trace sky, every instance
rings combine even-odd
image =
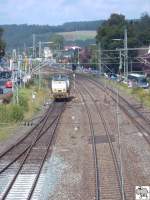
[[[135,19],[140,18],[141,14],[145,12],[150,13],[150,0],[0,0],[0,24],[34,24],[47,25],[45,24],[52,25],[58,25],[62,24],[66,22],[79,21],[88,21],[104,19],[108,19],[112,13],[116,13],[125,15],[127,19]]]

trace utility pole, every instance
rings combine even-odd
[[[132,59],[130,62],[131,68],[131,73],[133,70]]]
[[[120,121],[119,114],[120,116],[119,109],[119,91],[117,88],[117,109],[116,107],[117,115],[117,121],[118,137],[118,144],[119,156],[120,166],[120,170],[121,180],[120,178],[121,190],[122,200],[125,200],[124,186],[124,182],[123,167],[122,152],[122,145],[121,136],[120,125]]]
[[[79,47],[78,50],[78,62],[77,60],[78,64],[78,68],[79,66]]]
[[[98,67],[100,75],[101,75],[102,70],[101,59],[101,44],[102,43],[98,42]]]
[[[19,84],[21,87],[21,60],[22,62],[21,57],[19,57],[17,65],[18,65],[18,73],[20,74],[17,74],[17,79],[19,75],[19,82],[20,80]],[[17,88],[18,86],[18,80],[17,82]]]
[[[24,43],[24,54],[27,55],[26,43]]]
[[[17,54],[16,49],[13,49],[12,53],[12,57],[13,61],[16,61],[17,59]]]
[[[41,58],[41,44],[42,44],[40,40],[39,42],[39,58]]]
[[[15,92],[16,94],[15,87],[15,83],[14,70],[12,70],[12,91],[14,95],[13,96],[13,103],[14,105],[16,101],[15,98]]]
[[[128,78],[128,52],[127,39],[127,30],[125,27],[124,32],[124,76]]]
[[[120,59],[119,64],[119,73],[121,73],[122,65],[122,59],[121,50],[119,50],[119,61]]]
[[[74,86],[74,91],[75,89],[75,71],[73,74]]]
[[[38,76],[39,80],[39,91],[41,88],[41,76],[40,72],[41,74],[40,65],[39,67],[38,74],[39,78]]]
[[[33,58],[37,57],[36,56],[35,47],[35,34],[33,34]]]

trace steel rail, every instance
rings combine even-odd
[[[119,100],[119,106],[121,109],[128,117],[141,133],[143,137],[150,147],[150,140],[143,132],[149,133],[147,134],[150,135],[150,130],[146,129],[145,126],[144,126],[132,116],[131,117],[131,113],[129,113],[129,111],[124,105],[123,106]],[[133,110],[131,111],[133,111],[142,119],[145,124],[145,121],[150,128],[149,123],[150,125],[150,120],[145,117],[139,112],[126,100],[122,97],[123,96],[118,95],[119,98],[126,103],[128,107],[131,107],[129,108]],[[93,80],[89,79],[88,80],[95,85],[100,89],[106,92],[106,90],[104,90],[104,87],[102,84],[101,85],[100,87],[99,82],[96,81],[92,79]],[[110,90],[111,89],[107,87],[108,90],[112,91],[111,92],[116,94],[117,93],[113,90]],[[114,101],[116,102],[116,98],[113,97],[113,96],[109,94]],[[102,86],[103,86],[103,88],[101,87]]]
[[[140,119],[141,118],[149,124],[150,123],[150,119],[149,119],[145,117],[138,111],[124,98],[119,94],[118,93],[118,98],[122,100],[122,101],[128,105],[128,108],[129,106],[131,110],[132,109],[139,117],[140,115]],[[111,91],[113,94],[117,95],[116,91],[108,87],[106,88]],[[113,100],[117,101],[115,99],[115,98],[112,97],[114,96],[110,96],[114,99]]]
[[[50,114],[51,113],[52,113],[54,109],[54,104],[52,108],[50,106],[49,108],[44,116],[41,121],[40,126],[42,124],[42,125],[38,131],[37,136],[35,137],[39,138],[38,137],[41,133],[41,132],[47,121]],[[7,170],[8,168],[9,167],[15,162],[29,149],[31,145],[29,144],[21,153],[9,163],[1,170],[0,169],[0,174]],[[17,148],[27,137],[25,137],[27,136],[23,137],[23,139],[22,139],[15,144],[6,151],[4,152],[2,157],[0,157],[1,160],[2,158],[3,157],[8,153],[15,148]],[[31,133],[29,134],[26,135],[29,137],[31,134],[33,132],[31,132],[33,130],[33,131],[39,126],[38,124],[37,126],[32,129],[31,131],[28,132]],[[42,123],[43,122],[43,125]]]
[[[58,116],[55,122],[56,122],[54,125],[54,127],[52,131],[51,138],[50,138],[48,146],[43,158],[43,159],[39,168],[39,170],[37,174],[31,189],[27,198],[27,200],[30,200],[31,199],[33,194],[39,178],[40,176],[40,174],[44,165],[46,159],[49,152],[49,150],[52,144],[54,136],[55,136],[56,131],[59,124],[60,119],[62,114],[64,110],[64,107],[63,107],[60,114]]]
[[[35,140],[34,140],[28,149],[25,155],[25,156],[22,161],[18,169],[17,170],[15,175],[9,184],[2,197],[1,200],[6,200],[4,199],[8,196],[9,192],[13,186],[16,180],[24,165],[31,152],[33,148],[37,142],[43,135],[42,134],[37,136],[36,136]],[[54,123],[55,122],[56,122],[59,117],[60,113],[59,113],[53,121],[52,126]],[[44,131],[46,131],[51,127],[46,127],[48,128]],[[44,133],[45,135],[45,132]]]
[[[125,103],[139,116],[145,121],[146,121],[149,126],[150,123],[150,119],[149,119],[144,116],[137,110],[124,98],[119,94],[118,93],[118,98],[120,99]],[[83,77],[86,79],[87,79],[92,83],[102,90],[106,92],[107,92],[104,87],[104,84],[101,82],[99,82],[91,78]],[[107,86],[106,89],[107,89],[112,93],[116,95],[117,95],[116,91]],[[116,102],[116,100],[111,94],[112,99]],[[121,103],[118,104],[121,105]],[[109,95],[110,97],[110,94]]]
[[[106,122],[102,113],[100,110],[100,109],[96,103],[95,102],[93,95],[82,85],[82,86],[84,89],[88,94],[91,98],[97,110],[99,116],[103,124],[108,140],[110,148],[110,149],[114,163],[115,168],[116,170],[116,174],[118,179],[120,191],[121,197],[122,199],[126,199],[125,195],[125,191],[123,190],[122,189],[122,179],[119,165],[116,154],[114,148],[113,144],[112,143],[111,138],[108,127],[107,126]]]
[[[32,134],[34,130],[35,130],[42,124],[49,112],[53,112],[55,104],[55,102],[51,105],[50,106],[47,110],[45,114],[42,118],[38,123],[38,124],[35,125],[26,135],[19,139],[16,143],[12,145],[4,151],[1,153],[0,154],[0,159],[3,157],[9,152],[13,149],[17,147],[17,145],[18,145]]]
[[[84,103],[88,117],[90,129],[91,134],[92,138],[92,146],[93,154],[94,162],[95,176],[96,192],[96,200],[100,200],[100,183],[99,172],[98,161],[97,152],[95,140],[95,134],[94,130],[93,123],[92,119],[91,114],[88,107],[86,103],[86,101],[83,95],[79,89],[78,88],[78,92],[79,92],[82,99]]]
[[[28,145],[24,151],[22,152],[14,159],[1,170],[0,169],[0,174],[1,174],[5,171],[12,165],[21,157],[28,151],[31,146],[31,145],[32,144]],[[38,141],[47,131],[54,123],[57,119],[57,117],[55,117],[46,129],[37,136],[36,140]]]

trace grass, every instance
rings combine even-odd
[[[150,107],[150,90],[146,89],[138,88],[128,88],[128,86],[126,84],[114,82],[115,81],[106,80],[106,83],[114,87],[114,88],[118,88],[120,92],[126,93],[128,95],[132,95],[137,101],[143,105],[148,106],[146,107]]]
[[[117,87],[119,91],[125,94],[133,96],[140,104],[146,106],[150,108],[150,89],[134,88],[128,88],[128,85],[123,83],[119,83],[115,81],[109,80],[103,77],[101,77],[101,79],[103,82],[105,84],[109,86],[113,86],[112,87],[117,89]],[[85,76],[92,77],[96,77],[93,75],[85,74]]]
[[[23,102],[21,106],[22,110],[23,110],[24,120],[30,120],[39,110],[40,112],[41,107],[44,103],[45,101],[49,99],[49,91],[47,87],[42,87],[40,90],[36,85],[32,85],[27,88],[21,88],[19,91],[19,93],[24,101]],[[12,134],[19,124],[13,120],[14,121],[8,121],[8,123],[6,118],[5,120],[3,116],[3,118],[0,122],[0,141],[6,140]],[[13,106],[13,103],[6,105],[2,105],[4,109],[3,110],[4,114],[6,113],[4,111],[9,112]],[[34,101],[32,101],[32,92],[35,91],[36,93],[36,97]],[[8,116],[7,115],[3,115],[6,116]],[[27,102],[27,106],[26,104]],[[3,114],[2,112],[1,114]]]
[[[25,89],[22,91],[24,95],[24,96],[28,98],[28,112],[25,113],[24,119],[27,120],[31,118],[39,111],[41,107],[44,103],[45,100],[48,99],[49,95],[48,93],[49,91],[45,89],[42,89],[38,90],[37,88],[33,87],[32,87],[28,89]],[[36,95],[34,96],[36,96],[34,101],[32,101],[32,92],[36,92]]]
[[[66,41],[84,40],[82,41],[84,41],[88,39],[94,39],[96,35],[96,31],[74,31],[72,32],[62,32],[58,33],[58,34],[63,36]]]
[[[9,127],[8,124],[0,124],[0,141],[3,141],[7,139],[7,137],[8,139],[11,134],[12,136],[13,130],[15,130],[17,126],[15,125],[17,124],[11,124]]]

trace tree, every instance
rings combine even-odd
[[[140,20],[137,24],[136,27],[137,25],[137,37],[140,42],[141,45],[149,45],[150,41],[150,17],[147,13],[143,13],[141,16]]]
[[[81,50],[80,55],[80,63],[82,63],[82,66],[86,67],[90,67],[91,53],[91,49],[87,48],[85,48]]]
[[[107,22],[106,23],[110,26],[114,26],[123,25],[124,27],[125,23],[125,16],[121,14],[118,14],[115,13],[111,14],[111,15]]]
[[[99,27],[97,31],[96,40],[97,44],[99,41],[101,44],[102,49],[108,49],[116,50],[116,48],[124,48],[124,32],[125,28],[127,28],[128,42],[127,46],[129,47],[127,48],[132,48],[146,46],[150,43],[150,16],[146,13],[144,13],[139,20],[126,20],[124,15],[118,14],[112,14],[109,19],[102,24],[103,25]],[[114,64],[115,65],[111,64],[108,66],[111,68],[116,68],[116,72],[117,70],[119,65],[119,61],[115,54],[118,52],[113,53],[109,54],[108,52],[108,56],[111,56],[112,59],[110,60],[112,64],[112,60]],[[136,56],[138,52],[136,51],[129,51],[127,56],[131,57]],[[114,40],[112,39],[121,39],[119,40]]]
[[[102,24],[101,28],[100,26],[97,32],[96,39],[97,43],[100,42],[101,42],[102,49],[103,48],[108,49],[112,49],[119,48],[123,47],[123,43],[122,42],[118,42],[112,40],[118,38],[119,38],[123,39],[124,35],[124,28],[126,25],[126,23],[125,16],[117,14],[112,14],[108,20]]]
[[[54,49],[60,50],[63,49],[64,44],[64,40],[63,36],[57,34],[53,34],[50,38],[50,42],[51,41],[55,44],[53,45],[52,45]]]
[[[3,40],[2,39],[3,34],[3,30],[4,29],[0,28],[0,58],[2,58],[5,54],[5,44]]]
[[[101,42],[102,48],[111,49],[122,48],[123,46],[123,42],[121,41],[115,41],[112,39],[124,39],[124,29],[126,26],[128,33],[128,47],[138,47],[144,45],[148,45],[148,44],[150,40],[150,17],[147,13],[143,13],[145,14],[142,14],[140,19],[138,20],[126,20],[124,15],[118,14],[111,14],[110,18],[102,24],[103,25],[99,27],[97,31],[96,40],[97,42]]]

